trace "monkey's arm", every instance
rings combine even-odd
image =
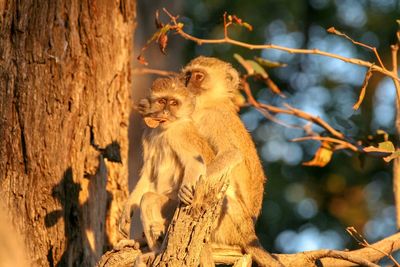
[[[140,176],[136,185],[125,203],[122,214],[119,221],[119,228],[120,232],[126,236],[129,236],[129,226],[131,222],[132,214],[136,214],[134,218],[139,218],[139,212],[140,202],[144,193],[152,190],[151,173],[152,175],[151,166],[151,161],[148,157],[148,142],[144,136],[143,140],[144,160],[144,164],[142,168]],[[135,222],[135,225],[140,225],[140,222]]]
[[[229,172],[236,166],[241,162],[244,160],[242,155],[239,150],[240,149],[233,148],[232,149],[223,151],[218,153],[214,159],[207,165],[207,169],[206,176],[209,179],[218,179]]]
[[[172,148],[176,154],[183,167],[184,172],[178,195],[179,199],[185,204],[190,204],[193,198],[193,193],[194,187],[200,177],[206,175],[206,164],[210,159],[214,157],[212,150],[209,147],[207,143],[198,133],[193,124],[184,124],[178,128],[177,127],[175,134],[179,134],[179,138],[175,138],[171,145]]]
[[[119,231],[126,236],[132,238],[130,234],[129,225],[131,224],[131,219],[133,214],[133,221],[136,218],[140,218],[138,213],[139,213],[140,202],[142,197],[144,193],[150,191],[150,179],[146,176],[142,175],[134,189],[130,194],[124,206],[122,214],[119,221]],[[133,224],[138,225],[138,222],[132,222]],[[130,227],[131,229],[136,227]]]

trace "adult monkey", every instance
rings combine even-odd
[[[192,116],[195,125],[200,133],[207,141],[216,155],[215,161],[220,162],[219,158],[229,155],[230,151],[239,151],[243,159],[228,175],[229,183],[218,224],[212,234],[211,241],[216,244],[229,245],[238,245],[247,253],[251,254],[254,261],[261,266],[283,266],[266,251],[262,247],[255,233],[254,225],[261,209],[265,182],[266,178],[253,141],[238,115],[232,99],[239,86],[239,74],[230,64],[215,58],[201,56],[194,59],[183,69],[181,78],[190,92],[196,97],[196,106]]]

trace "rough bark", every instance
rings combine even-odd
[[[154,261],[152,266],[166,266],[177,267],[181,266],[194,267],[199,266],[201,254],[205,244],[210,240],[211,231],[221,212],[223,197],[228,186],[226,176],[222,179],[217,181],[212,181],[205,179],[200,180],[196,187],[194,199],[192,205],[188,206],[180,205],[177,209],[170,225],[160,253]]]
[[[6,204],[15,225],[25,240],[27,252],[33,266],[93,266],[106,248],[116,241],[117,235],[115,225],[121,203],[127,196],[127,179],[128,121],[130,110],[130,68],[135,10],[135,0],[103,0],[95,1],[61,0],[42,1],[26,0],[22,1],[6,0],[0,3],[0,201]]]

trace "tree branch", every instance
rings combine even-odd
[[[393,187],[395,203],[396,211],[396,223],[397,229],[400,229],[400,158],[395,158],[393,166]],[[400,137],[400,83],[397,79],[393,79],[397,94],[396,109],[396,119],[395,123],[397,135],[398,140]],[[397,58],[398,54],[399,44],[391,45],[392,66],[392,70],[394,74],[398,76],[398,63]],[[399,148],[399,144],[397,144],[397,151]],[[397,34],[400,35],[400,29]]]
[[[360,264],[366,266],[379,266],[377,265],[367,265],[361,260],[365,260],[369,262],[376,262],[383,258],[385,255],[375,249],[377,248],[389,254],[400,249],[400,233],[397,233],[367,247],[352,251],[344,251],[323,250],[309,251],[293,254],[274,254],[278,260],[288,267],[303,266],[305,267],[310,266],[337,267],[354,266],[354,263]],[[320,260],[320,265],[316,264],[316,260]]]
[[[273,49],[283,51],[292,54],[312,54],[324,56],[337,59],[342,61],[356,65],[367,67],[373,71],[379,72],[386,76],[391,77],[392,79],[400,81],[400,80],[393,72],[388,70],[373,63],[359,59],[354,58],[350,58],[327,52],[316,49],[302,49],[290,48],[273,44],[251,44],[235,40],[230,38],[227,33],[227,29],[230,24],[224,24],[224,37],[219,39],[204,39],[198,38],[187,33],[183,29],[183,23],[178,23],[177,18],[179,17],[171,15],[164,7],[164,12],[170,17],[171,21],[171,30],[175,30],[177,34],[178,34],[185,39],[190,40],[195,42],[199,45],[206,44],[231,44],[237,46],[246,48],[252,50],[256,50]]]

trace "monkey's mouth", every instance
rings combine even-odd
[[[167,119],[161,118],[153,118],[154,120],[159,122],[160,123],[164,123],[168,121]]]

